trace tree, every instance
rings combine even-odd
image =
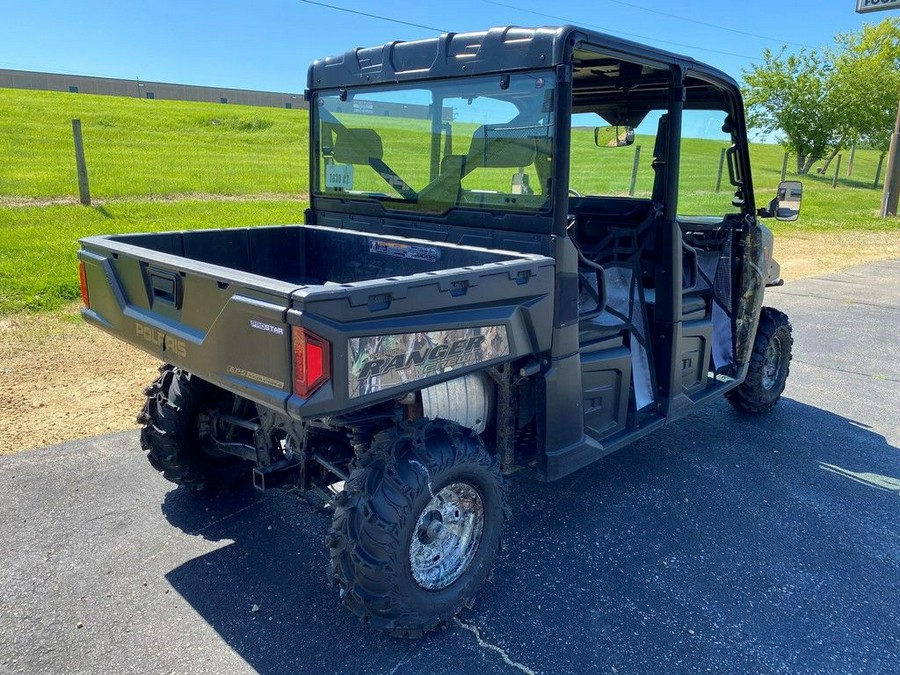
[[[795,55],[785,55],[785,47],[776,55],[766,49],[763,64],[744,71],[745,91],[749,125],[775,134],[786,148],[797,155],[797,174],[806,174],[817,160],[826,158],[823,172],[839,150],[855,143],[863,143],[881,149],[887,148],[900,96],[900,20],[892,17],[875,24],[866,24],[859,32],[838,34],[835,38],[835,46],[821,51],[801,51]]]
[[[854,135],[853,141],[863,143],[882,150],[887,150],[891,131],[894,125],[900,93],[900,19],[892,17],[875,24],[867,24],[857,33],[847,33],[836,36],[837,47],[830,55],[835,67],[832,79],[835,96],[846,118],[844,124],[851,129]]]
[[[780,134],[780,142],[797,156],[797,174],[807,174],[814,162],[840,147],[849,133],[831,82],[835,69],[830,59],[814,51],[801,50],[798,54],[785,56],[784,49],[776,55],[767,49],[764,53],[764,62],[744,72],[745,92],[749,126],[760,128],[766,132]]]

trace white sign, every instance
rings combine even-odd
[[[895,9],[900,9],[900,0],[857,0],[857,13],[865,13],[884,10]]]
[[[353,188],[353,179],[354,169],[353,165],[332,163],[326,165],[326,189],[333,189],[349,190]]]

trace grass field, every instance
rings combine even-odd
[[[118,201],[91,208],[69,205],[14,207],[0,207],[0,315],[26,310],[34,311],[55,309],[80,298],[76,257],[78,239],[85,236],[141,231],[153,231],[257,225],[301,223],[306,204],[298,199],[276,199],[272,200],[222,201],[202,201],[188,200],[153,202]]]
[[[270,108],[5,89],[0,89],[0,194],[43,199],[77,195],[71,122],[74,117],[81,120],[92,195],[101,198],[165,196],[191,193],[246,195],[265,193],[298,194],[306,189],[308,170],[308,111]]]
[[[0,89],[0,314],[55,309],[79,298],[76,262],[77,239],[94,234],[301,222],[308,188],[308,115],[306,111]],[[856,153],[853,180],[842,178],[839,189],[831,189],[831,176],[806,176],[802,220],[792,224],[770,223],[777,232],[839,232],[896,228],[896,222],[876,218],[882,191],[872,189],[878,154],[862,151]],[[715,194],[715,179],[721,145],[711,141],[692,141],[685,145],[683,213],[723,213],[728,209],[730,190]],[[580,157],[598,168],[581,188],[593,192],[628,190],[634,148],[597,150],[591,142],[578,151],[595,155]],[[780,178],[783,150],[777,146],[756,144],[751,148],[758,204],[768,203]],[[99,205],[87,208],[72,203],[77,197],[71,119],[81,118],[92,194]],[[649,169],[652,140],[638,137],[643,150],[637,194],[648,194],[652,179]],[[406,153],[408,159],[398,158],[397,172],[413,171],[422,158]]]

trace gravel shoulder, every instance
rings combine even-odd
[[[59,313],[20,315],[0,318],[0,455],[134,427],[136,415],[143,404],[142,391],[154,378],[160,364],[158,360],[89,326],[81,320],[76,306]]]
[[[155,378],[160,362],[153,357],[123,343],[83,323],[80,319],[77,305],[58,313],[0,317],[0,455],[135,427],[135,415],[143,404],[142,390]],[[865,262],[900,257],[900,236],[895,232],[801,233],[778,236],[775,255],[782,266],[783,277],[789,282],[806,277],[837,272]]]

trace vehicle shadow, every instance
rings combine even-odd
[[[551,484],[537,483],[529,470],[511,476],[513,516],[495,574],[463,621],[480,629],[480,639],[504,649],[504,655],[538,672],[660,672],[723,671],[888,671],[897,648],[895,628],[900,622],[900,534],[896,528],[900,491],[900,452],[882,436],[849,419],[786,398],[768,417],[738,415],[723,400],[565,479]],[[330,518],[291,493],[253,494],[195,500],[182,490],[173,490],[161,505],[166,518],[184,531],[228,544],[169,571],[166,579],[252,668],[260,672],[511,672],[511,665],[458,624],[417,641],[396,641],[365,627],[340,606],[337,590],[325,583],[326,555],[321,542]]]

